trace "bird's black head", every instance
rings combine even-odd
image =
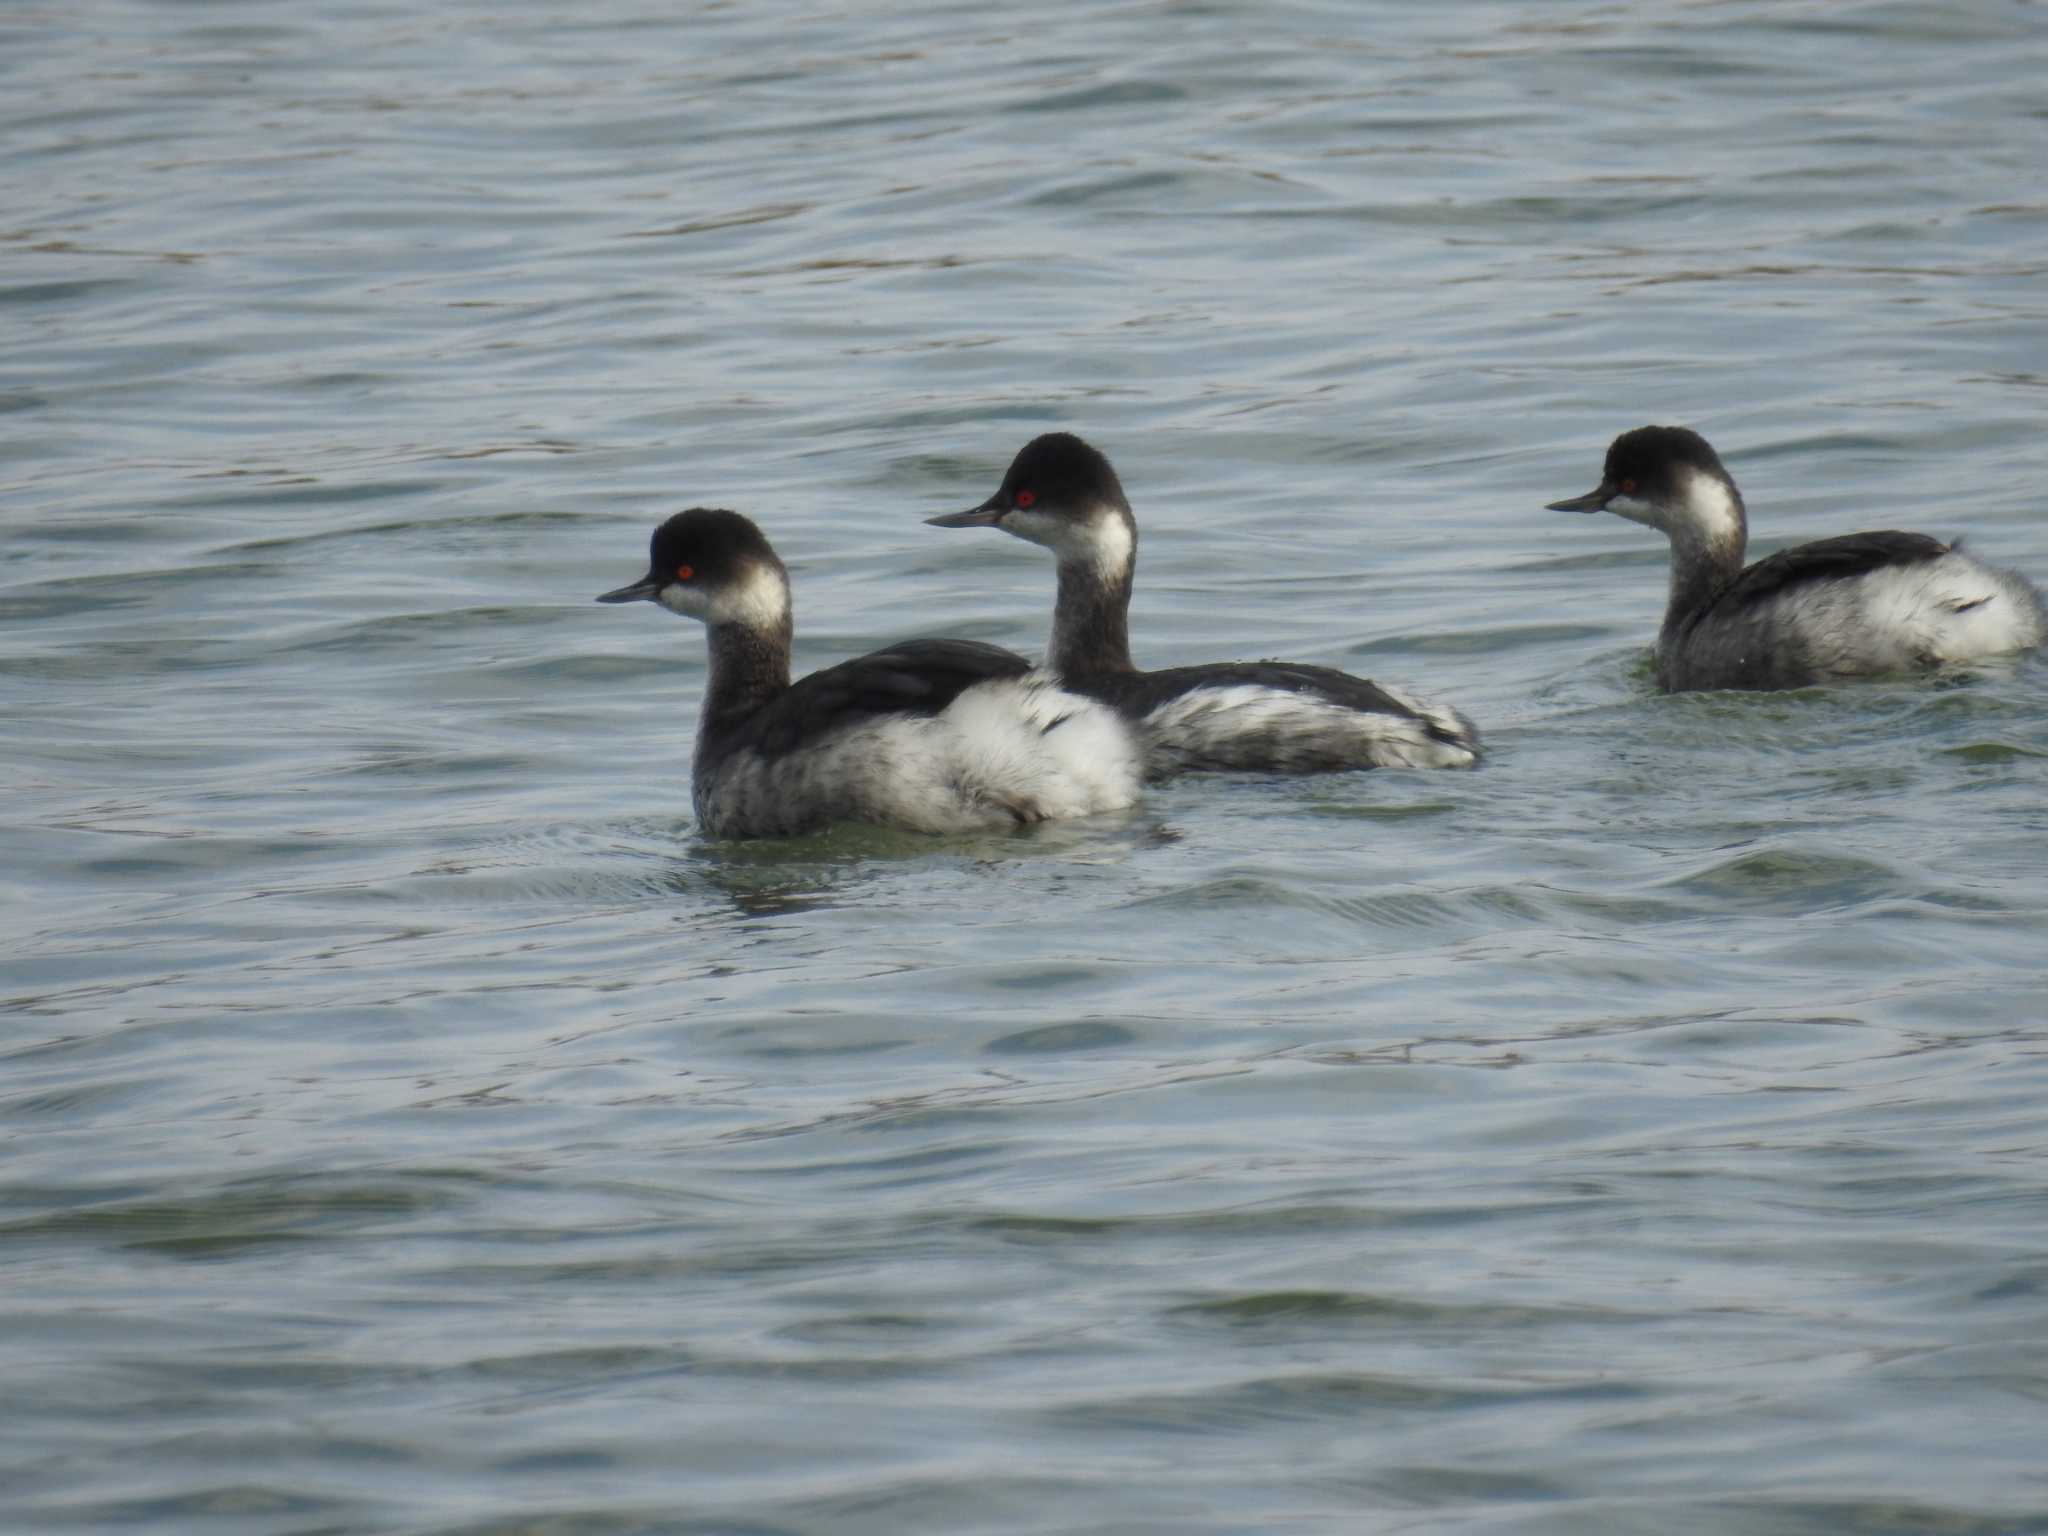
[[[1620,434],[1608,448],[1600,485],[1585,495],[1549,504],[1548,510],[1591,512],[1609,509],[1611,503],[1671,506],[1683,501],[1695,474],[1705,474],[1733,489],[1733,483],[1712,446],[1696,432],[1684,427],[1647,425]]]
[[[994,526],[1013,513],[1091,520],[1107,507],[1128,516],[1129,506],[1116,472],[1105,455],[1075,434],[1055,431],[1033,439],[1014,457],[996,493],[975,509],[926,520],[936,526]]]
[[[725,509],[693,508],[670,517],[657,528],[650,539],[650,568],[639,581],[599,596],[600,603],[652,600],[675,612],[713,624],[735,622],[763,628],[788,621],[787,577],[784,567],[760,529],[747,517]]]
[[[1116,472],[1104,454],[1074,434],[1046,433],[1028,443],[1013,459],[997,492],[976,508],[926,519],[940,527],[996,526],[1013,535],[1053,550],[1063,568],[1087,568],[1106,581],[1127,583],[1134,567],[1136,525]]]

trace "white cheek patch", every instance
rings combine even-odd
[[[684,617],[710,622],[706,594],[677,582],[670,582],[657,592],[656,601],[667,610]]]
[[[1120,576],[1130,568],[1134,554],[1134,540],[1132,530],[1125,520],[1108,511],[1095,518],[1090,528],[1093,563],[1105,576]]]
[[[1605,504],[1604,510],[1639,521],[1647,520],[1654,512],[1653,504],[1631,494],[1618,493]]]
[[[771,567],[757,563],[748,565],[736,581],[712,591],[675,581],[660,590],[657,600],[670,611],[712,625],[735,624],[750,630],[761,631],[779,628],[789,615],[789,599],[786,579]]]
[[[751,630],[769,630],[779,627],[788,619],[790,607],[787,580],[781,573],[766,564],[749,563],[737,581],[717,592],[709,606],[709,622],[716,624],[736,624]]]
[[[1680,493],[1687,521],[1711,544],[1738,543],[1744,538],[1743,522],[1728,486],[1718,478],[1695,470],[1687,473],[1681,481]]]
[[[1667,509],[1637,496],[1626,494],[1618,494],[1607,502],[1604,510],[1629,520],[1661,530],[1668,527],[1669,521]]]
[[[1102,510],[1086,520],[1030,511],[1013,511],[1004,515],[1000,525],[1004,531],[1052,550],[1061,564],[1089,566],[1107,576],[1119,576],[1130,566],[1135,545],[1129,525],[1112,510]]]
[[[1004,531],[1024,540],[1051,549],[1063,559],[1068,558],[1068,552],[1075,544],[1077,531],[1068,519],[1048,514],[1029,511],[1011,511],[1003,515],[999,525]]]
[[[1674,496],[1670,502],[1654,501],[1629,493],[1616,494],[1604,510],[1676,537],[1688,537],[1712,548],[1733,543],[1739,550],[1745,533],[1734,497],[1726,484],[1713,476],[1690,469],[1679,470]]]

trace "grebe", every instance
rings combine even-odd
[[[733,511],[695,508],[670,517],[651,536],[649,572],[637,582],[599,596],[605,604],[647,600],[707,625],[709,673],[693,759],[693,801],[701,829],[720,838],[790,836],[846,819],[948,834],[1092,814],[1131,806],[1139,795],[1141,764],[1137,745],[1115,712],[1071,692],[1012,652],[968,640],[910,640],[790,682],[792,612],[787,571],[755,523]]]
[[[926,519],[940,527],[994,527],[1052,550],[1057,561],[1057,595],[1046,665],[1068,688],[1115,707],[1139,731],[1149,778],[1201,770],[1306,773],[1384,766],[1431,768],[1469,767],[1480,757],[1477,733],[1458,712],[1332,668],[1275,661],[1217,663],[1143,672],[1130,657],[1127,628],[1137,542],[1136,521],[1113,467],[1102,453],[1072,433],[1051,433],[1036,438],[1017,453],[996,493],[975,509]]]
[[[1697,433],[1682,427],[1645,426],[1617,436],[1607,452],[1601,483],[1586,495],[1549,504],[1549,510],[1612,513],[1664,532],[1671,545],[1670,597],[1656,646],[1656,679],[1664,691],[1793,688],[1847,678],[1913,670],[2039,646],[2047,627],[2040,592],[2020,574],[1990,566],[1924,534],[1891,530],[1856,533],[1793,546],[1744,569],[1746,514],[1742,497],[1714,449]]]

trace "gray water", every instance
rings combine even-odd
[[[1540,509],[1592,485],[1608,438],[1648,419],[1700,427],[1745,488],[1760,550],[1865,526],[1922,528],[2048,579],[2048,12],[2027,4],[1052,4],[1043,6],[252,5],[97,0],[0,12],[0,706],[4,776],[0,1114],[0,1524],[9,1530],[245,1533],[1438,1532],[2048,1532],[2048,661],[1799,695],[1657,697],[1646,673],[1666,557],[1645,529]],[[981,500],[1026,437],[1073,428],[1115,457],[1146,532],[1133,632],[1148,665],[1274,654],[1346,667],[1460,705],[1488,734],[1482,772],[1181,782],[1127,817],[957,845],[855,830],[779,846],[708,843],[689,823],[687,746],[704,671],[697,627],[589,598],[640,573],[652,523],[698,502],[755,514],[793,567],[803,669],[919,631],[1040,645],[1052,578],[1037,550],[919,521]]]

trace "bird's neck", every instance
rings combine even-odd
[[[1746,548],[1746,511],[1741,497],[1730,482],[1703,472],[1695,472],[1684,487],[1683,515],[1672,520],[1666,529],[1671,548],[1669,595],[1664,625],[1667,632],[1704,606],[1742,571]]]
[[[1094,561],[1061,561],[1058,570],[1058,588],[1047,665],[1061,676],[1135,672],[1128,644],[1128,611],[1133,585],[1134,559],[1127,558],[1115,566]]]
[[[791,624],[786,612],[779,623],[761,626],[730,622],[708,625],[709,672],[702,717],[705,729],[748,715],[790,686]]]

